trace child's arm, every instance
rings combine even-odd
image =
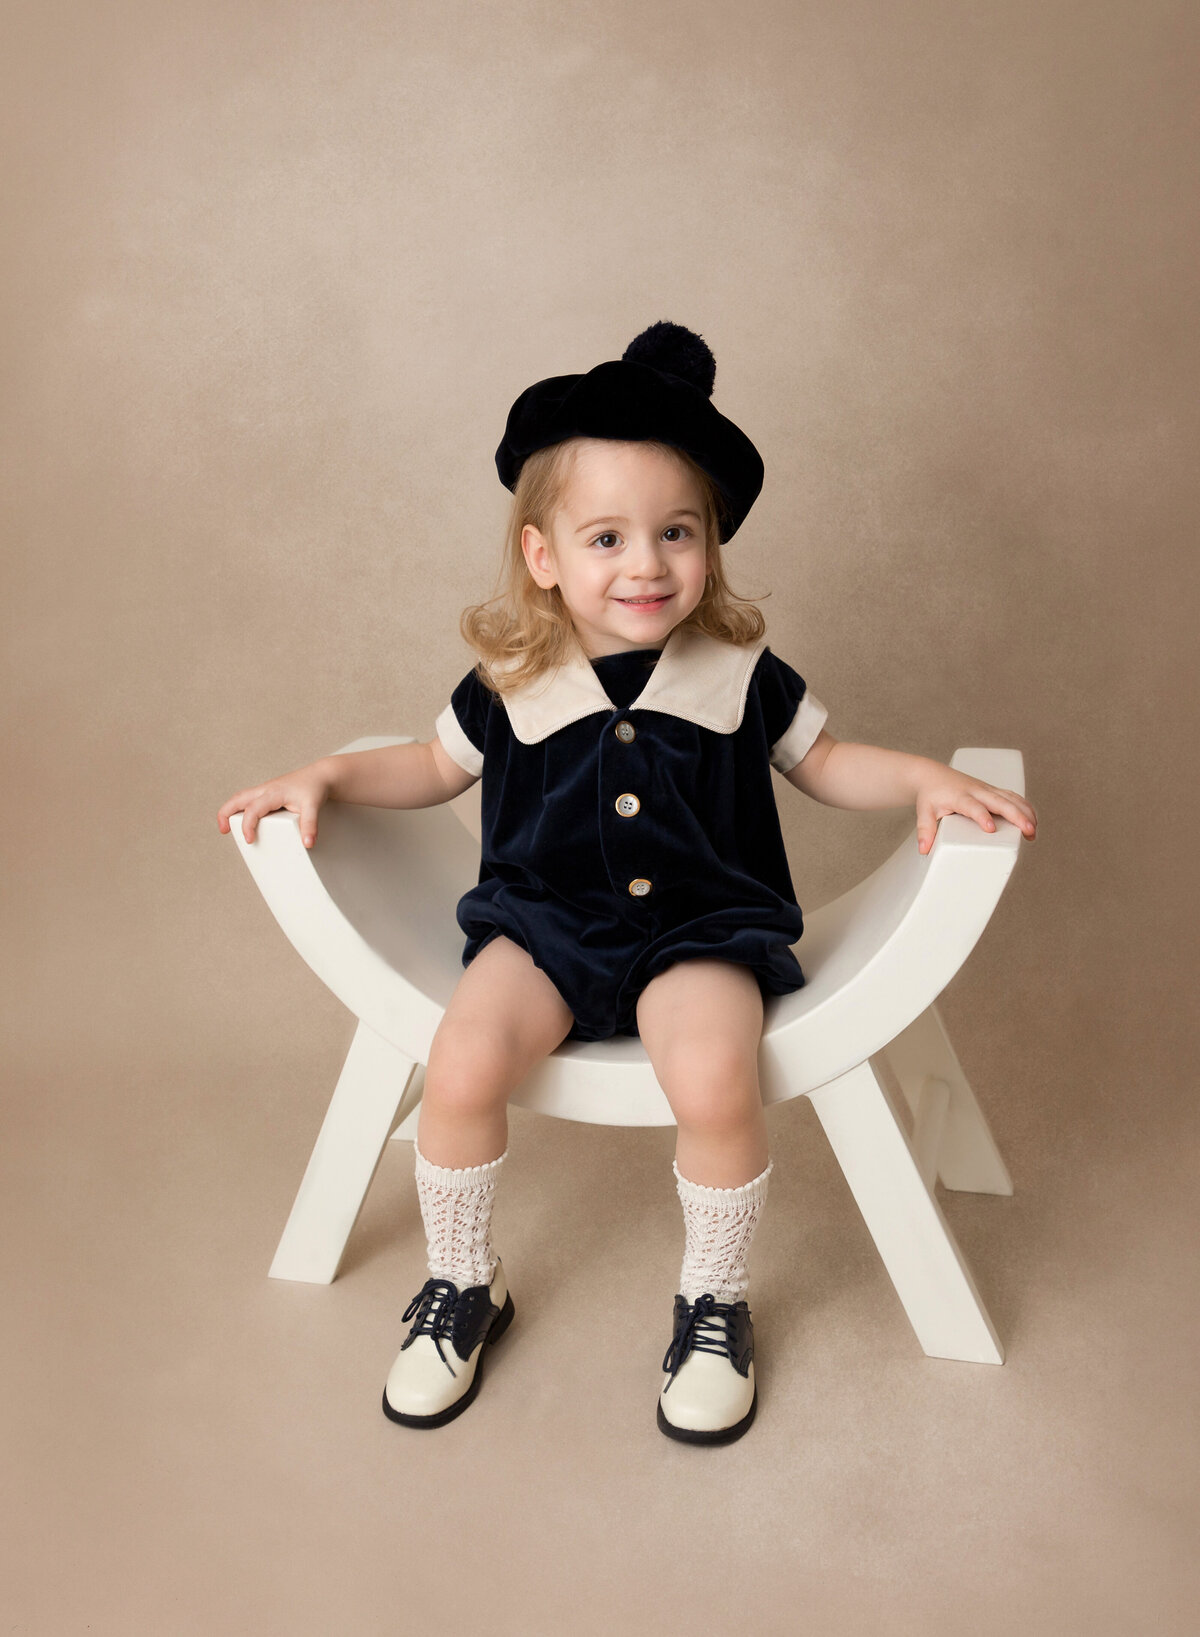
[[[821,803],[842,808],[862,810],[914,805],[916,809],[919,852],[926,853],[932,847],[940,818],[955,812],[974,819],[984,830],[995,831],[994,813],[1017,825],[1028,839],[1036,838],[1036,814],[1031,804],[1022,796],[975,779],[933,759],[869,745],[837,741],[823,728],[804,758],[783,775],[794,786]]]
[[[243,812],[242,834],[247,843],[254,843],[258,822],[266,814],[283,808],[298,813],[303,844],[309,848],[315,844],[319,809],[327,799],[390,808],[428,807],[449,801],[476,782],[478,776],[467,772],[450,758],[436,737],[432,742],[393,745],[366,751],[335,754],[231,797],[218,811],[218,826],[223,834],[229,831],[229,819],[234,813]]]
[[[450,757],[437,737],[427,743],[394,745],[371,750],[330,755],[317,765],[325,769],[329,782],[329,799],[352,803],[391,808],[416,808],[441,804],[456,797],[477,782],[478,776],[467,772]]]

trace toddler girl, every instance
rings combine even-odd
[[[412,808],[449,801],[482,777],[483,842],[479,881],[458,904],[465,969],[431,1045],[414,1159],[430,1274],[402,1316],[412,1325],[385,1382],[383,1411],[405,1427],[436,1428],[463,1412],[481,1387],[483,1352],[510,1324],[515,1306],[489,1232],[494,1191],[507,1151],[506,1101],[530,1069],[564,1040],[639,1035],[678,1124],[674,1176],[684,1215],[685,1247],[657,1407],[657,1426],[673,1439],[716,1445],[741,1437],[752,1423],[757,1403],[746,1260],[772,1171],[756,1070],[765,996],[795,991],[806,981],[791,947],[803,933],[774,801],[771,768],[814,799],[849,809],[915,805],[920,851],[929,852],[941,816],[956,811],[994,831],[993,812],[1035,835],[1030,803],[926,758],[835,740],[803,678],[767,647],[761,613],[727,586],[721,554],[762,489],[763,465],[754,444],[711,403],[716,361],[700,336],[676,324],[655,323],[612,362],[533,384],[514,403],[495,462],[514,498],[500,594],[462,618],[478,664],[455,688],[430,741],[331,757],[230,799],[219,811],[220,829],[240,810],[248,843],[262,814],[283,807],[298,813],[304,843],[313,846],[323,800]]]

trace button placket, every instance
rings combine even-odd
[[[645,849],[646,832],[641,825],[625,825],[642,810],[642,797],[628,784],[643,784],[648,776],[644,758],[650,744],[627,717],[619,717],[610,723],[617,744],[606,738],[601,744],[600,767],[600,785],[603,792],[600,821],[602,844],[611,885],[614,891],[627,899],[645,900],[654,892],[654,882],[644,872],[647,864],[652,862]],[[638,921],[650,913],[648,908],[638,914]]]

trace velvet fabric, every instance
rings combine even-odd
[[[529,745],[516,739],[502,701],[471,671],[455,688],[449,705],[465,736],[482,756],[482,850],[479,883],[461,898],[456,916],[465,935],[464,966],[498,933],[521,945],[554,982],[576,1018],[568,1038],[597,1041],[619,1033],[637,1035],[636,1000],[650,979],[680,959],[714,957],[748,965],[765,995],[801,988],[805,976],[791,948],[803,931],[776,809],[769,756],[771,748],[787,731],[807,690],[804,679],[765,647],[751,675],[740,724],[734,732],[715,732],[676,715],[633,706],[660,654],[652,648],[616,654],[591,661],[612,709],[598,710]],[[615,802],[628,793],[641,803],[635,815],[622,817]],[[619,723],[632,723],[636,735],[627,743],[615,731]],[[645,897],[630,894],[631,881],[650,881]]]
[[[765,473],[761,456],[751,440],[731,421],[719,413],[707,395],[694,384],[657,367],[624,359],[603,362],[587,373],[548,378],[527,388],[513,404],[495,459],[501,482],[512,491],[525,459],[536,450],[575,436],[637,441],[658,440],[683,450],[714,480],[729,513],[722,520],[718,535],[722,543],[732,538],[761,491]]]

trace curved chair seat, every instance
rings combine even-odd
[[[1016,862],[1021,831],[1000,818],[990,833],[963,816],[944,817],[930,853],[918,853],[914,831],[869,877],[806,919],[797,951],[807,982],[798,992],[766,999],[759,1071],[765,1103],[809,1094],[927,1353],[1000,1362],[1000,1347],[932,1192],[938,1176],[946,1186],[1007,1193],[1012,1187],[933,1005],[985,928]],[[400,1117],[399,1136],[415,1136],[415,1110],[431,1040],[462,969],[463,936],[454,917],[457,900],[478,879],[478,784],[454,803],[407,811],[329,802],[322,810],[316,849],[302,847],[296,815],[280,812],[262,818],[254,846],[245,843],[238,814],[231,825],[243,857],[274,915],[304,960],[361,1021],[271,1274],[277,1277],[331,1280],[390,1130]],[[670,1125],[674,1119],[639,1039],[620,1035],[605,1042],[566,1041],[528,1076],[511,1101],[543,1113],[602,1125]],[[994,784],[1023,792],[1023,760],[1015,750],[959,749],[950,765]],[[914,1247],[893,1252],[915,1201],[929,1221],[916,1262],[952,1262],[957,1268],[911,1273]],[[411,740],[372,736],[341,747],[344,754]],[[969,1286],[968,1315],[960,1291],[948,1305],[942,1285]]]

